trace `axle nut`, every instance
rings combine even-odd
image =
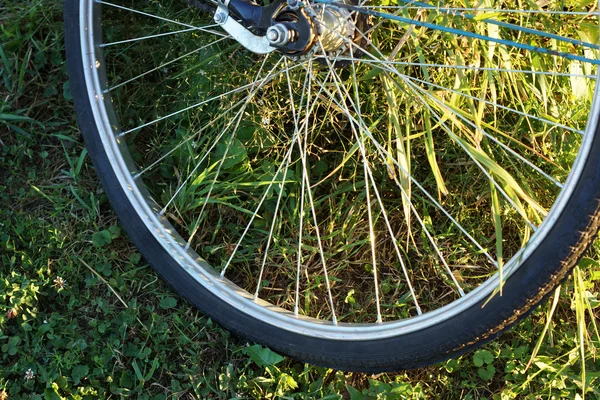
[[[283,24],[279,23],[271,26],[267,29],[266,37],[270,44],[275,46],[279,46],[283,45],[287,43],[291,40],[292,34],[290,30]]]

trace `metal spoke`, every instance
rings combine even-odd
[[[390,161],[406,175],[415,185],[432,203],[436,207],[468,238],[491,263],[495,265],[497,263],[482,246],[472,236],[435,198],[431,193],[420,184],[418,180],[407,171],[377,140],[373,137],[366,124],[359,122],[352,115],[347,114],[348,119],[355,124],[360,127],[361,131],[366,135],[376,148],[382,160],[390,159]],[[333,97],[335,96],[325,89],[326,94],[328,94],[330,98],[338,107],[343,108],[343,106]]]
[[[598,45],[550,33],[513,24],[495,20],[490,18],[480,19],[475,15],[457,11],[456,10],[448,11],[441,9],[435,9],[436,11],[447,14],[447,15],[463,17],[471,20],[475,20],[509,29],[552,39],[572,44],[578,46],[587,47],[593,49],[600,49]],[[416,1],[411,1],[411,4],[423,8],[432,9],[429,4]],[[400,0],[398,1],[406,2],[406,0]]]
[[[431,82],[408,76],[403,74],[403,76],[410,80],[418,82],[446,91],[457,94],[463,97],[482,102],[497,108],[512,112],[519,115],[529,118],[537,120],[544,123],[552,126],[570,131],[583,135],[584,131],[577,129],[561,124],[552,121],[541,117],[536,116],[508,107],[480,98],[467,94],[463,92],[440,85],[435,84]]]
[[[442,119],[429,105],[425,100],[425,99],[418,95],[413,89],[412,91],[415,95],[437,120],[444,129],[450,136],[464,151],[478,167],[481,171],[496,188],[522,217],[534,232],[538,229],[529,219],[506,193],[504,190],[481,164],[468,150]],[[426,95],[431,96],[428,92],[420,88],[413,83],[406,80],[404,80],[412,90],[413,87],[419,89]]]
[[[342,3],[333,2],[329,0],[315,0],[316,3],[328,4],[373,16],[383,18],[394,21],[427,28],[465,37],[487,41],[537,53],[561,57],[570,60],[575,60],[585,62],[596,65],[600,65],[600,60],[596,60],[572,54],[526,44],[488,36],[445,26],[416,20],[395,15],[371,10],[353,6]]]
[[[418,314],[421,315],[422,311],[419,304],[405,264],[396,239],[384,205],[371,172],[370,170],[366,168],[367,175],[373,188],[374,193],[380,208],[386,226],[400,264],[410,292]],[[359,144],[359,148],[364,162],[365,166],[367,162],[366,157],[366,151],[363,143],[356,131],[354,123],[352,123],[352,130],[356,140]],[[364,183],[368,186],[369,182]]]
[[[163,215],[167,209],[187,183],[210,154],[210,153],[216,146],[227,131],[227,130],[235,119],[232,119],[224,128],[221,132],[213,142],[210,148],[205,152],[203,157],[197,162],[195,166],[182,183],[178,187],[175,192],[159,213],[159,215]],[[235,134],[235,129],[232,129],[230,137],[228,143],[232,143],[231,142]],[[238,124],[243,112],[239,112],[236,115],[237,118]]]
[[[298,317],[299,311],[300,274],[301,268],[303,260],[302,255],[302,245],[303,229],[304,211],[305,193],[306,187],[304,179],[302,179],[301,186],[299,217],[298,244],[297,249],[297,258],[296,273],[295,290],[294,311],[294,315]],[[308,107],[310,102],[311,88],[310,80],[312,72],[312,63],[308,63],[307,71],[305,75],[307,90],[307,97],[305,117],[305,129],[308,129],[308,116],[310,115]],[[314,102],[315,105],[318,98],[317,95]],[[309,135],[305,135],[306,138]]]
[[[337,325],[337,319],[334,306],[328,274],[320,233],[318,225],[318,221],[314,204],[310,182],[308,176],[308,170],[306,164],[306,138],[298,141],[298,146],[302,163],[303,179],[305,182],[310,207],[316,236],[319,250],[320,257],[324,273],[324,276],[328,294],[332,316],[332,321],[334,325]]]
[[[305,198],[306,191],[311,189],[309,185],[307,189],[305,180],[302,178],[301,187],[301,195],[299,215],[299,227],[298,248],[296,274],[296,281],[294,309],[294,313],[297,317],[299,310],[299,298],[300,276],[302,261],[302,247],[303,225]],[[305,132],[304,139],[300,138],[300,140],[307,141],[308,133],[309,116],[317,105],[317,101],[324,88],[321,86],[315,97],[314,101],[310,105],[311,91],[312,87],[309,82],[307,85],[307,96],[305,116],[302,127],[299,129],[304,129]],[[307,80],[311,82],[314,81],[312,74],[312,63],[308,63],[307,67],[305,67]],[[328,78],[331,72],[328,72],[326,79]]]
[[[208,203],[224,162],[231,146],[233,135],[228,142],[224,153],[219,162],[218,168],[212,181],[204,202],[198,216],[191,234],[186,245],[188,249],[200,225],[200,220]],[[247,106],[254,97],[264,86],[264,79],[262,83],[257,86],[259,87],[251,87],[250,92],[244,100],[244,103],[239,110],[233,120],[236,120],[235,126],[232,131],[236,133]],[[259,82],[258,78],[261,74],[264,67],[270,56],[264,58],[253,82],[255,84]],[[280,58],[279,62],[270,70],[267,76],[274,70],[282,59]],[[214,125],[214,120],[209,123]],[[231,120],[229,124],[225,129],[231,125]],[[212,149],[205,153],[210,153]],[[225,115],[224,111],[221,115]]]
[[[279,184],[279,192],[274,213],[273,221],[270,228],[266,247],[264,251],[264,256],[261,265],[254,295],[254,301],[258,298],[259,291],[261,287],[261,282],[272,239],[275,226],[283,192],[284,183],[285,183],[292,154],[289,151],[287,160],[285,161],[285,165],[281,181]]]
[[[296,279],[295,295],[294,310],[294,315],[298,316],[299,308],[300,277],[301,266],[303,261],[302,256],[302,246],[303,226],[304,212],[305,192],[306,188],[304,179],[302,179],[301,188],[300,210],[299,213],[299,225],[298,248],[297,260]]]
[[[153,162],[148,166],[134,175],[134,179],[138,178],[146,172],[154,167],[167,158],[183,145],[188,142],[195,137],[199,136],[202,132],[210,127],[215,123],[221,119],[226,117],[230,111],[241,105],[242,103],[246,103],[247,99],[255,95],[268,81],[263,81],[258,88],[257,88],[246,97],[240,100],[231,106],[226,109],[218,115],[212,118],[210,125],[206,125],[198,130],[197,132],[189,136],[166,153],[158,159]],[[283,70],[273,75],[274,78],[284,72]],[[295,67],[303,64],[302,62],[295,66]]]
[[[369,173],[367,170],[367,161],[363,159],[363,165],[364,173],[367,208],[369,227],[369,239],[371,250],[371,256],[374,282],[376,303],[377,315],[377,323],[382,323],[381,309],[380,304],[379,287],[377,274],[378,266],[376,258],[376,253],[375,244],[376,240],[373,221],[371,205],[371,196],[369,188],[370,184]]]
[[[160,212],[161,216],[172,202],[201,165],[203,161],[207,158],[210,153],[218,143],[229,127],[236,121],[236,125],[232,131],[227,147],[228,149],[231,142],[243,115],[243,112],[250,99],[255,94],[251,93],[247,98],[245,105],[238,112],[234,118],[230,121],[213,142],[211,146],[205,153],[201,160],[199,161],[191,172],[180,185]],[[263,86],[267,82],[273,71],[280,63],[283,59],[283,56],[268,73],[266,78],[262,79],[259,84],[259,88]],[[219,169],[223,162],[226,155],[220,160]],[[257,83],[256,80],[253,85]]]
[[[365,193],[366,197],[369,231],[369,239],[371,250],[371,254],[373,273],[376,303],[377,317],[377,323],[383,323],[381,312],[379,290],[378,273],[377,275],[378,268],[375,245],[376,241],[371,204],[370,183],[369,177],[372,176],[368,162],[363,153],[363,164],[365,184]],[[353,84],[357,115],[362,115],[360,108],[360,97],[358,91],[356,69],[353,61],[351,64],[353,79]],[[351,46],[350,48],[351,55],[353,55]]]
[[[443,68],[461,70],[484,71],[497,72],[514,73],[536,75],[557,76],[564,77],[579,77],[594,80],[598,79],[596,75],[576,74],[551,71],[522,70],[490,67],[482,67],[471,65],[452,65],[428,63],[401,61],[391,61],[387,59],[370,59],[339,56],[335,60],[361,62],[376,66],[380,63],[384,64],[410,66],[432,68]],[[323,59],[326,56],[317,55],[315,58]],[[363,52],[365,50],[359,47]],[[352,47],[358,47],[356,45]]]
[[[273,221],[270,228],[266,247],[264,251],[264,255],[260,270],[256,288],[254,295],[255,301],[258,297],[258,295],[261,285],[262,278],[271,242],[276,221],[283,192],[283,186],[285,182],[287,175],[289,165],[291,161],[291,152],[287,160],[283,175],[282,180],[279,186],[279,192],[277,201],[274,213]],[[306,73],[305,78],[305,83],[303,87],[301,102],[302,105],[302,102],[308,81],[308,76]],[[286,72],[286,77],[289,85],[290,80],[289,76],[289,72]],[[293,104],[293,99],[290,92],[290,100]],[[295,125],[297,128],[297,119],[295,119]],[[285,62],[287,68],[287,59]],[[295,311],[297,315],[297,311],[295,310]]]
[[[505,144],[501,142],[496,138],[483,129],[479,127],[459,113],[452,110],[452,108],[446,106],[445,108],[452,111],[455,115],[481,133],[502,147],[511,154],[535,170],[543,176],[555,184],[558,187],[562,189],[563,185],[540,168],[522,156]],[[538,120],[551,122],[547,120],[514,110],[473,96],[441,86],[405,75],[404,76],[405,79],[417,81],[423,83],[464,96],[471,99],[493,105],[493,106],[512,111],[518,114],[533,118]],[[557,123],[555,126],[566,129],[572,130],[565,126]],[[573,131],[583,134],[583,131],[573,130]],[[436,98],[436,102],[441,103]],[[432,99],[436,96],[431,95]]]
[[[252,82],[253,83],[246,84],[221,94],[202,101],[189,106],[177,111],[164,116],[158,118],[154,120],[143,124],[131,129],[118,133],[116,137],[122,137],[129,133],[169,118],[182,113],[189,110],[222,98],[242,91],[252,86],[256,83]],[[271,76],[264,77],[262,83],[267,83],[281,74],[285,72],[285,70],[283,70],[278,73]],[[288,68],[294,69],[300,66],[302,62],[300,62]],[[278,63],[282,61],[280,60]]]
[[[200,106],[222,98],[232,94],[238,93],[252,86],[254,84],[250,83],[231,90],[222,94],[214,96],[208,99],[194,104],[177,111],[143,124],[131,129],[118,133],[116,137],[122,137],[129,133],[169,118]]]
[[[282,169],[287,163],[285,162],[280,164],[273,177],[265,190],[258,203],[253,213],[241,236],[237,242],[227,261],[220,272],[220,276],[223,277],[226,272],[242,242],[249,230],[252,224],[264,202],[266,198]],[[291,155],[293,148],[294,143],[297,141],[297,135],[294,135],[291,141],[287,144],[289,148],[284,158],[287,160]]]
[[[554,126],[578,133],[583,134],[584,132],[546,119],[534,116],[529,114],[482,99],[442,86],[434,84],[430,82],[408,76],[409,75],[402,74],[396,69],[392,67],[388,71],[397,75],[404,80],[409,79],[417,81],[440,89],[449,91],[474,100],[481,101],[487,104],[531,118],[550,124]],[[508,146],[501,142],[496,138],[480,128],[473,125],[471,121],[466,120],[463,116],[457,114],[462,119],[463,119],[480,131],[484,135],[502,147],[510,153],[534,169],[546,178],[553,182],[558,187],[562,188],[562,184],[516,152]],[[370,53],[366,52],[369,56],[375,58]],[[535,226],[531,224],[532,227],[535,231]],[[394,79],[391,80],[397,85]],[[355,60],[353,56],[351,60]],[[502,193],[504,191],[500,189]]]
[[[581,134],[585,133],[583,131],[560,124],[544,118],[539,117],[492,102],[474,97],[458,91],[434,84],[430,82],[411,77],[401,73],[392,65],[412,65],[407,63],[388,61],[382,54],[382,59],[378,59],[373,55],[367,51],[359,47],[360,51],[370,56],[372,59],[368,60],[352,58],[335,58],[338,59],[346,59],[352,61],[361,61],[367,64],[375,65],[377,63],[381,63],[390,65],[388,71],[400,76],[405,76],[410,79],[436,87],[443,90],[447,90],[465,97],[485,102],[487,104],[513,112],[526,117],[535,119],[553,126],[557,127],[577,133]],[[358,47],[357,45],[346,38],[343,38],[352,46]],[[414,65],[419,65],[417,62]]]
[[[259,211],[268,193],[281,170],[284,164],[281,164],[276,172],[274,177],[271,181],[260,200],[250,220],[227,261],[224,266],[220,274],[222,278],[226,271],[242,242]],[[337,325],[337,320],[333,306],[333,301],[328,277],[327,268],[325,264],[324,253],[321,243],[311,191],[308,189],[308,196],[312,211],[313,211],[313,218],[315,222],[315,228],[325,275],[325,279],[328,291],[332,315],[332,322]],[[304,174],[303,180],[304,179],[307,186],[310,187],[308,180],[308,173],[306,167],[306,155],[303,150],[301,143],[302,141],[299,137],[299,130],[297,129],[289,145],[289,149],[285,157],[286,159],[290,157],[295,143],[298,143],[300,154],[302,159]]]
[[[386,225],[402,270],[418,314],[421,315],[422,313],[405,264],[399,248],[384,205],[374,180],[373,180],[369,170],[367,169],[368,174],[371,178],[371,183]],[[341,88],[341,79],[334,69],[329,60],[327,60],[327,64],[332,73],[332,79],[339,95],[341,100],[348,97],[355,111],[357,111],[357,107],[352,101],[346,90],[346,97]],[[351,127],[360,149],[363,160],[363,164],[367,162],[364,146],[357,133],[354,125],[352,122]],[[323,54],[327,54],[322,44],[319,39],[319,45]],[[349,118],[351,117],[351,112],[346,106],[345,111],[342,107],[342,110],[346,112]],[[358,117],[360,120],[360,113],[358,113]]]
[[[136,76],[125,81],[115,85],[109,88],[104,90],[103,93],[107,93],[140,78],[155,71],[160,70],[169,65],[175,62],[185,58],[200,51],[204,49],[220,42],[228,38],[220,38],[208,44],[191,51],[185,54],[142,73]]]
[[[298,141],[298,147],[302,164],[303,178],[302,178],[305,183],[314,224],[315,233],[317,237],[317,241],[328,295],[332,317],[332,323],[337,326],[337,318],[336,316],[327,267],[322,243],[320,233],[316,211],[314,204],[311,187],[308,174],[308,170],[306,165],[307,161],[307,132],[303,140],[301,137]],[[295,131],[299,134],[295,106],[293,100],[293,93],[289,79],[287,80],[291,103],[292,113],[295,125]],[[308,126],[308,114],[305,117],[305,125]]]
[[[105,5],[128,11],[149,17],[161,20],[167,22],[172,23],[190,28],[193,28],[202,31],[220,36],[226,37],[230,37],[229,35],[221,32],[207,29],[203,27],[199,27],[159,16],[134,9],[126,7],[105,1],[101,0],[96,0],[96,2]]]
[[[432,203],[466,236],[494,265],[496,262],[489,254],[455,218],[436,200],[434,196],[421,185],[412,175],[408,174],[401,164],[396,160],[393,157],[363,126],[362,128],[369,139],[374,145],[383,160],[390,159],[395,166],[399,168],[402,172],[408,176],[411,180]]]
[[[184,145],[190,141],[194,138],[198,137],[206,130],[214,125],[214,124],[227,116],[229,112],[236,108],[246,101],[246,97],[226,109],[221,113],[217,116],[212,119],[210,125],[206,125],[204,126],[194,133],[190,135],[175,146],[170,150],[133,176],[135,180],[140,177],[148,171],[155,167],[174,153]]]
[[[433,204],[445,214],[474,245],[495,265],[497,265],[497,263],[481,245],[467,232],[465,228],[460,225],[456,220],[413,176],[374,138],[368,129],[368,127],[362,121],[358,124],[376,147],[384,163],[388,158],[426,195]],[[371,54],[363,49],[359,49],[371,57],[376,58]],[[347,116],[351,121],[355,119],[348,112]],[[393,71],[400,76],[402,75],[393,67]],[[382,58],[384,57],[379,50],[380,49],[375,48],[380,54]],[[335,102],[335,98],[330,94],[331,99]],[[351,45],[355,43],[346,39]],[[361,119],[359,114],[358,118]]]
[[[433,247],[437,255],[444,266],[450,278],[453,282],[461,296],[465,296],[465,293],[452,272],[435,241],[429,231],[429,230],[422,219],[408,196],[404,187],[394,176],[394,180],[401,191],[403,196],[410,206],[411,209]],[[355,78],[353,82],[356,106],[359,111],[358,115],[361,115],[360,110],[360,104],[358,90],[357,79]],[[355,63],[352,62],[353,75],[356,77]],[[377,284],[376,269],[374,269],[376,287],[376,291],[378,289]],[[373,246],[372,250],[373,252],[373,261],[375,266],[375,250]],[[364,163],[366,172],[367,161],[365,158]],[[367,184],[367,196],[369,200],[370,198]],[[371,227],[371,216],[369,215],[369,222]],[[369,203],[369,212],[370,214],[370,201]],[[371,178],[373,173],[369,172],[371,176]],[[379,312],[379,303],[378,305],[378,314]],[[372,239],[372,243],[374,243],[374,239]]]
[[[436,243],[425,224],[412,203],[403,186],[394,178],[398,187],[402,191],[402,196],[407,200],[413,213],[417,219],[428,239],[434,248],[446,271],[462,297],[466,294],[459,284],[438,247]],[[354,80],[355,95],[356,97],[356,103],[355,108],[359,111],[357,115],[360,121],[361,120],[360,105],[358,98],[358,88]],[[355,138],[364,149],[364,143],[361,136],[360,138],[355,131]],[[369,168],[368,173],[372,184],[375,188],[375,181]],[[368,162],[365,157],[362,163],[366,166]],[[364,122],[361,121],[361,125],[365,126]],[[353,70],[354,68],[354,64],[352,64]]]
[[[257,206],[243,232],[241,236],[237,242],[230,256],[221,271],[220,276],[223,277],[232,260],[249,230],[261,207],[275,181],[281,170],[284,165],[282,162],[275,173],[273,178],[267,187]],[[289,144],[289,149],[284,159],[289,158],[293,149],[295,143],[298,139],[298,132],[296,132],[293,137]],[[284,72],[288,70],[288,68],[284,68]],[[303,64],[301,62],[295,66]],[[278,61],[277,65],[280,63]]]
[[[431,4],[427,4],[420,6],[407,5],[405,6],[392,6],[370,5],[361,4],[361,7],[376,9],[419,9],[417,10],[424,9],[451,13],[454,12],[463,12],[467,11],[471,12],[494,13],[514,13],[531,14],[554,15],[565,15],[588,16],[596,16],[598,12],[590,11],[563,11],[541,10],[513,9],[480,8],[458,7],[452,7],[436,6]],[[410,1],[410,4],[420,4],[414,1]]]
[[[120,44],[136,42],[148,39],[155,38],[172,35],[200,30],[204,28],[209,28],[214,27],[219,25],[211,25],[195,28],[191,28],[180,30],[151,35],[119,41],[107,43],[103,43],[98,46],[102,48]]]

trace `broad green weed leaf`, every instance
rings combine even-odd
[[[478,376],[483,380],[488,381],[492,379],[495,374],[496,370],[494,366],[492,365],[488,365],[484,368],[479,368],[478,371]]]
[[[473,356],[473,362],[475,366],[480,367],[484,365],[485,364],[491,364],[493,361],[493,356],[489,351],[485,350],[480,350],[475,352]]]
[[[260,367],[275,365],[285,360],[284,357],[274,352],[267,348],[263,347],[259,345],[251,345],[253,346],[246,347],[243,351],[248,357]]]
[[[350,396],[350,400],[362,400],[369,399],[369,397],[364,395],[358,390],[352,387],[353,386],[346,385],[346,388]]]
[[[78,365],[74,367],[73,368],[71,372],[71,377],[73,380],[74,385],[78,385],[80,383],[81,379],[87,376],[89,372],[89,367],[84,365]]]
[[[14,337],[10,337],[8,341],[8,345],[6,347],[6,351],[4,348],[5,347],[4,345],[2,349],[8,353],[8,355],[12,356],[16,354],[18,350],[18,347],[22,339],[18,336],[12,336]]]
[[[600,263],[598,261],[588,257],[583,257],[579,262],[578,266],[581,270],[592,269],[600,267]]]
[[[58,387],[59,386],[54,383],[53,383],[51,388],[46,388],[44,391],[44,399],[47,400],[60,400],[65,399],[59,395],[58,392]]]
[[[219,160],[225,157],[222,165],[222,169],[228,170],[237,165],[241,163],[247,159],[247,154],[246,149],[242,142],[236,138],[233,138],[228,150],[227,148],[227,142],[222,142],[218,143],[213,153],[213,160]]]
[[[175,298],[171,297],[164,297],[160,302],[160,307],[163,309],[168,309],[176,307],[177,303],[177,301]]]
[[[103,231],[96,232],[92,237],[92,241],[95,247],[103,247],[104,245],[112,243],[112,235],[110,231],[108,230],[101,230]]]

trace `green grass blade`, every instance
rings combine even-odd
[[[494,184],[490,181],[490,187],[492,202],[492,213],[494,222],[496,241],[496,253],[497,267],[499,272],[500,282],[500,288],[499,286],[500,295],[502,295],[503,281],[503,258],[502,229],[501,216],[502,212],[498,196],[498,193]]]
[[[449,190],[447,189],[437,161],[436,156],[432,131],[431,116],[429,112],[425,110],[424,121],[426,130],[425,141],[425,148],[428,161],[436,182],[438,191],[438,197],[440,194],[447,195]]]
[[[411,174],[410,163],[410,157],[405,146],[407,140],[404,136],[398,113],[399,106],[397,97],[398,95],[396,87],[387,73],[382,76],[382,81],[388,105],[388,118],[389,122],[388,129],[388,141],[387,145],[389,155],[396,154],[396,160],[402,168],[396,168],[393,161],[388,158],[388,171],[393,171],[393,179],[399,181],[407,196],[402,196],[402,201],[405,220],[408,231],[408,237],[412,237],[411,228],[411,211],[410,207],[411,195],[411,182],[408,174]],[[395,141],[396,146],[392,145]]]

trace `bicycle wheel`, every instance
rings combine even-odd
[[[600,151],[596,81],[598,22],[593,7],[550,2],[546,6],[490,0],[473,7],[460,0],[442,3],[309,1],[302,4],[272,2],[255,16],[256,5],[233,0],[228,4],[177,1],[73,0],[65,2],[65,33],[70,81],[80,127],[101,182],[124,227],[149,263],[186,299],[231,331],[303,361],[347,370],[380,371],[418,367],[456,356],[490,340],[523,317],[566,276],[593,239],[599,225]]]

